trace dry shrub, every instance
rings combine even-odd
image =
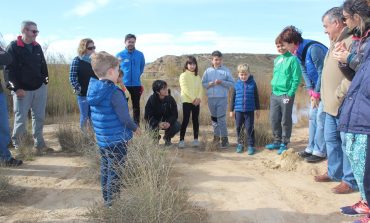
[[[75,125],[67,123],[60,123],[58,127],[57,133],[57,137],[60,145],[63,152],[67,152],[74,153],[82,155],[86,153],[92,149],[96,149],[94,136],[91,128],[87,128],[86,132],[85,133],[80,130],[80,128]]]
[[[15,197],[20,195],[25,191],[11,184],[11,178],[3,174],[4,169],[0,169],[0,201],[3,202],[10,200],[14,200]]]
[[[95,206],[90,211],[89,216],[93,221],[100,222],[128,222],[133,223],[137,222],[168,223],[177,222],[182,223],[207,222],[207,215],[205,211],[189,202],[189,197],[187,191],[179,186],[179,183],[170,179],[173,172],[172,165],[172,160],[168,159],[167,151],[155,143],[151,132],[145,131],[142,135],[134,138],[128,147],[128,152],[126,162],[121,168],[123,186],[121,190],[121,196],[117,198],[111,208],[101,208],[101,206]]]
[[[33,137],[30,133],[26,133],[18,137],[18,149],[16,149],[16,153],[18,158],[28,161],[30,161],[34,160],[35,156],[35,150],[33,149],[34,145]]]

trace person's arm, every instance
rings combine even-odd
[[[140,68],[140,75],[142,75],[144,71],[145,63],[145,58],[143,53],[141,53]]]
[[[236,93],[235,88],[232,89],[232,93],[231,96],[232,94],[230,105],[230,112],[234,112],[235,103]]]
[[[160,120],[157,120],[155,117],[154,113],[154,109],[151,102],[152,96],[151,96],[148,100],[145,107],[144,119],[147,121],[151,128],[158,128],[158,126],[160,122]]]
[[[47,85],[49,81],[48,70],[47,65],[44,54],[41,48],[41,47],[40,45],[41,57],[41,74],[43,78],[43,82],[46,86]]]
[[[0,47],[0,65],[2,66],[11,64],[12,60],[12,58],[10,54]]]
[[[12,46],[14,44],[9,44],[6,51],[11,56],[12,60],[12,61],[9,65],[5,66],[4,74],[4,78],[6,83],[6,87],[10,90],[16,92],[19,88],[17,72],[18,66],[18,59],[15,54],[14,50]]]
[[[254,92],[255,108],[256,110],[260,110],[260,103],[258,89],[257,84],[255,84]]]
[[[75,93],[78,94],[80,93],[81,89],[81,87],[78,81],[78,74],[79,60],[76,56],[76,58],[74,58],[70,67],[70,72],[69,79],[71,84],[73,88]]]
[[[322,68],[323,70],[324,61],[326,53],[321,47],[313,45],[311,48],[311,58],[318,74],[316,85],[314,89],[315,93],[320,93],[321,84]]]
[[[305,84],[307,90],[312,90],[313,88],[313,87],[312,83],[307,74],[307,72],[305,67],[300,61],[299,65],[300,63],[300,67],[302,72],[302,76],[304,80]]]
[[[231,71],[227,71],[226,75],[226,79],[224,80],[222,80],[221,84],[219,84],[227,88],[233,87],[235,82],[230,72]]]
[[[130,117],[128,105],[123,93],[119,90],[117,89],[113,94],[111,100],[111,104],[112,102],[113,109],[117,115],[120,122],[127,128],[135,132],[138,127],[135,123]]]
[[[180,75],[179,81],[180,85],[181,92],[188,97],[193,101],[196,99],[196,95],[194,94],[197,93],[193,91],[192,92],[190,88],[192,84],[190,83],[189,78],[186,78],[186,75]]]
[[[202,86],[207,89],[209,88],[208,75],[207,70],[205,70],[202,78]]]
[[[167,121],[172,125],[177,121],[178,117],[178,115],[177,104],[175,100],[172,96],[168,96],[170,101],[170,115]]]
[[[301,67],[297,58],[296,57],[292,57],[291,63],[289,67],[291,69],[290,71],[292,74],[292,83],[290,88],[288,91],[288,95],[289,97],[293,97],[295,94],[301,81],[302,71],[301,72]]]
[[[335,92],[335,94],[339,101],[342,102],[344,100],[345,96],[347,93],[351,83],[352,82],[347,79],[343,79],[340,84],[337,88]]]

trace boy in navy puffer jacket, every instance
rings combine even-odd
[[[247,64],[242,64],[237,67],[239,78],[239,80],[235,83],[231,102],[230,111],[230,117],[233,117],[235,114],[236,123],[236,127],[238,140],[238,144],[236,150],[237,154],[243,152],[243,141],[242,132],[246,129],[248,136],[248,155],[252,155],[255,153],[255,149],[254,144],[255,144],[254,123],[254,114],[256,111],[256,117],[259,118],[259,111],[260,107],[257,86],[252,75],[250,74],[249,65]]]
[[[99,80],[92,78],[90,80],[87,93],[87,100],[90,106],[92,123],[101,155],[101,184],[104,201],[107,206],[111,206],[114,197],[118,196],[120,189],[120,178],[118,174],[119,169],[123,167],[124,160],[126,153],[127,142],[132,138],[133,132],[138,132],[138,127],[130,117],[127,103],[123,91],[116,86],[119,75],[119,60],[113,56],[105,52],[100,52],[91,56],[91,66]]]

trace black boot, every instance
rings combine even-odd
[[[229,146],[228,137],[222,137],[221,140],[221,148],[225,149]]]

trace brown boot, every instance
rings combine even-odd
[[[326,173],[325,173],[321,175],[315,176],[314,179],[316,182],[328,182],[332,181],[328,175],[327,171]]]
[[[340,184],[333,188],[332,187],[332,192],[338,194],[346,194],[354,192],[354,191],[348,184],[343,181]]]

